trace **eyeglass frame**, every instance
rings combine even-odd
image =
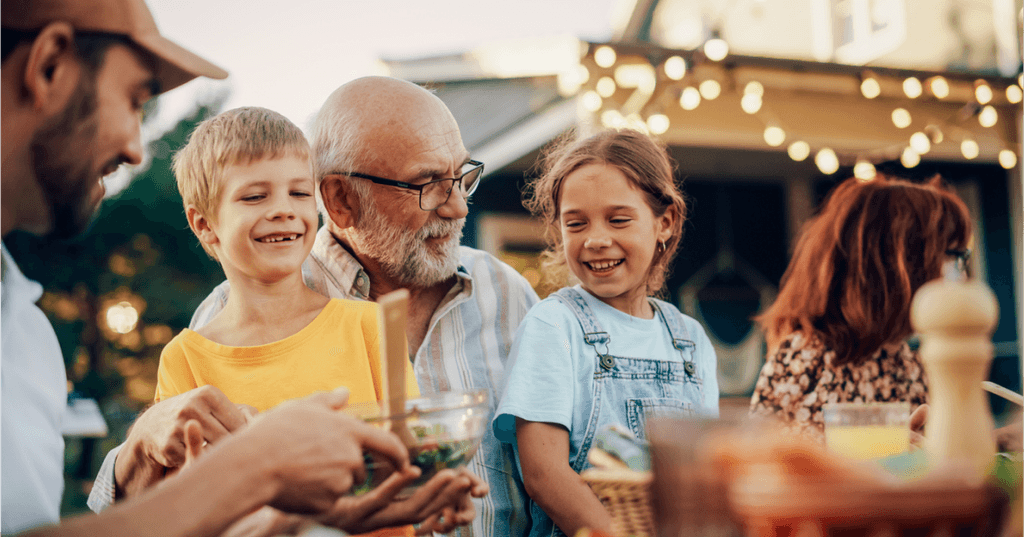
[[[462,187],[464,177],[478,169],[478,175],[482,175],[484,166],[483,162],[468,159],[462,166],[471,165],[469,171],[463,173],[458,177],[437,179],[421,184],[416,184],[384,178],[358,172],[343,172],[329,175],[342,175],[365,179],[377,184],[417,191],[420,210],[433,211],[447,203],[456,184]],[[423,190],[433,184],[446,181],[453,181],[452,187],[448,189],[446,197],[436,206],[426,210],[423,206]],[[479,176],[470,190],[465,192],[463,198],[467,199],[473,194],[480,184]]]

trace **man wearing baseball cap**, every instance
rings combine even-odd
[[[63,480],[63,447],[61,418],[66,402],[66,379],[63,362],[54,331],[35,303],[43,293],[40,286],[26,278],[3,246],[0,387],[2,399],[0,533],[9,534],[32,529],[44,535],[216,535],[265,504],[289,512],[336,514],[386,520],[391,496],[405,483],[396,476],[413,473],[406,450],[396,436],[336,412],[348,399],[344,389],[283,405],[251,421],[216,388],[204,387],[156,405],[167,433],[161,449],[184,451],[208,443],[207,451],[172,478],[99,515],[69,519],[60,527],[37,528],[58,522]],[[200,76],[224,78],[227,72],[160,36],[144,0],[2,0],[2,59],[0,113],[2,165],[0,187],[0,221],[4,238],[13,230],[69,238],[84,230],[104,195],[103,178],[121,165],[141,162],[140,126],[142,105],[153,96]],[[342,496],[364,475],[363,451],[384,453],[397,467],[393,490],[370,491],[353,514],[351,500]]]

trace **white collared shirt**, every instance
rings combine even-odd
[[[0,498],[0,533],[12,534],[34,527],[58,522],[61,497],[63,489],[64,443],[61,433],[61,419],[67,402],[67,381],[63,358],[55,332],[45,314],[34,304],[43,294],[43,287],[23,275],[6,249],[2,246],[2,302],[0,352],[0,410],[2,414],[2,429],[0,433],[0,479],[3,483]]]

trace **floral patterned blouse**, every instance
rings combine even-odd
[[[881,348],[868,360],[859,365],[834,366],[835,352],[826,348],[817,337],[808,338],[799,332],[785,338],[775,353],[769,355],[762,369],[751,400],[750,413],[754,415],[773,416],[782,420],[792,431],[803,433],[824,443],[823,404],[841,402],[879,402],[910,401],[912,410],[928,401],[927,382],[918,355],[903,342],[893,354]]]

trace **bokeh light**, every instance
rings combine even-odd
[[[715,100],[721,93],[721,85],[717,80],[709,79],[700,83],[699,90],[702,97],[707,100]]]
[[[881,92],[880,84],[876,79],[869,77],[863,80],[860,87],[862,95],[869,99],[873,99],[879,96]]]
[[[808,143],[803,141],[796,141],[788,146],[787,152],[791,159],[798,162],[805,160],[810,155],[810,147]]]
[[[969,160],[973,159],[979,156],[980,152],[979,145],[974,140],[970,139],[966,139],[962,141],[960,146],[962,155]]]
[[[815,155],[815,163],[821,172],[829,176],[839,170],[839,162],[836,154],[831,148],[823,148]]]
[[[604,68],[609,68],[615,64],[617,58],[614,49],[608,46],[601,46],[595,51],[594,60],[597,65]]]
[[[912,99],[919,97],[923,92],[923,88],[919,79],[915,77],[909,77],[903,81],[903,89],[906,96]]]
[[[901,129],[909,127],[913,121],[909,112],[903,108],[896,108],[892,113],[891,117],[893,122],[896,127]]]
[[[784,130],[777,126],[769,126],[764,131],[763,136],[765,141],[769,146],[776,147],[780,146],[785,141],[786,135]]]
[[[1000,164],[1003,168],[1007,169],[1011,169],[1015,167],[1017,163],[1017,155],[1013,151],[1008,149],[1005,149],[1000,151],[998,158]]]
[[[982,109],[978,116],[979,123],[982,127],[989,128],[995,125],[998,120],[998,113],[994,107],[990,105],[985,105]]]
[[[686,75],[687,68],[685,60],[679,56],[672,56],[665,61],[664,66],[664,70],[669,79],[676,80],[680,80]]]
[[[681,92],[680,99],[680,106],[685,110],[693,110],[699,106],[701,99],[701,94],[695,87],[687,87]]]
[[[912,168],[918,165],[921,159],[919,154],[910,147],[906,147],[903,151],[901,155],[900,160],[902,164],[905,168]]]

